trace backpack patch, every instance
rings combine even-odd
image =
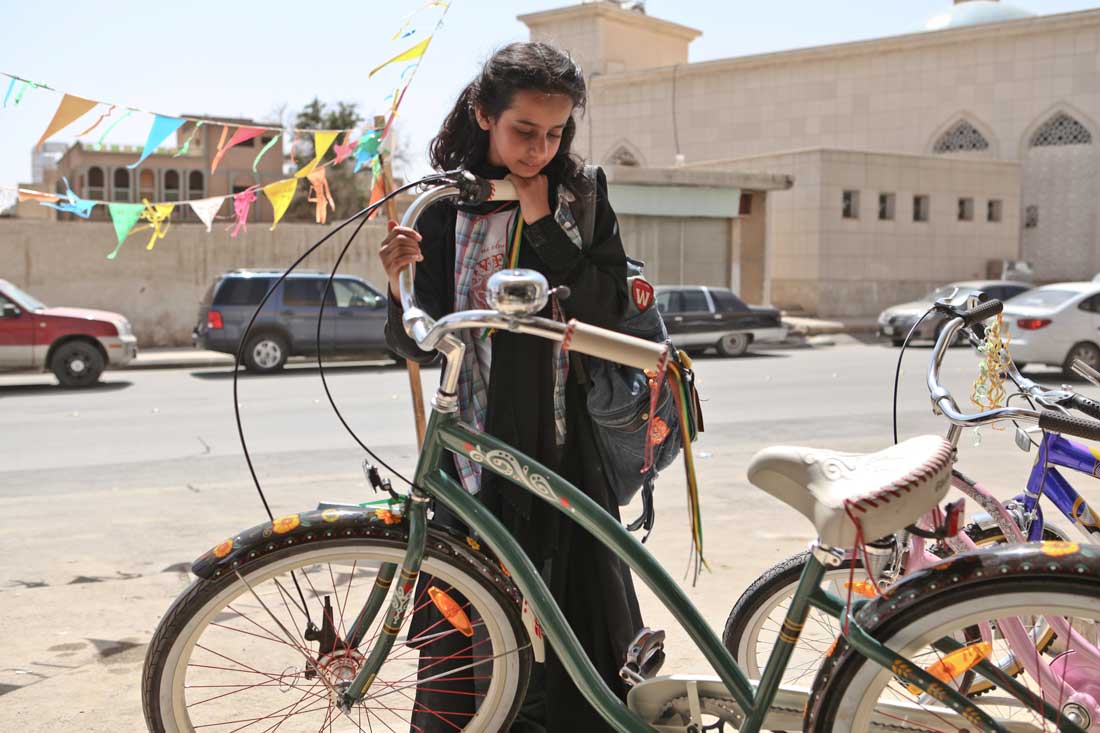
[[[632,278],[631,293],[635,305],[638,311],[644,311],[650,307],[654,300],[654,289],[646,280],[641,277]]]

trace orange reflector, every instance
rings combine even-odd
[[[951,653],[925,670],[931,676],[944,683],[950,682],[969,671],[989,657],[992,652],[992,644],[985,642],[981,642],[963,648]],[[922,692],[917,686],[909,685],[909,691],[916,696]]]
[[[878,594],[872,582],[868,581],[856,581],[854,582],[845,582],[845,589],[862,596],[869,598],[876,598]]]
[[[467,615],[457,603],[445,592],[432,585],[428,590],[429,596],[438,610],[454,628],[467,637],[473,637],[472,626]]]

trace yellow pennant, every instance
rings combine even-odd
[[[55,134],[98,105],[98,102],[65,93],[50,123],[36,144],[36,149],[40,149],[42,144],[50,137]]]
[[[379,70],[391,64],[403,61],[407,61],[416,59],[420,57],[425,53],[433,36],[429,36],[421,42],[404,52],[377,66],[369,72],[368,78],[372,77]]]
[[[334,142],[340,131],[334,132],[317,132],[314,136],[315,157],[301,169],[295,173],[295,178],[299,178],[307,176],[315,169]]]
[[[295,194],[298,181],[295,177],[267,185],[262,190],[271,202],[274,210],[274,220],[271,228],[272,232],[278,223],[286,212]]]
[[[153,228],[152,236],[147,246],[147,250],[152,250],[158,239],[162,239],[166,236],[169,226],[169,219],[175,205],[174,203],[162,203],[152,204],[147,200],[143,198],[144,209],[141,214],[141,219],[150,223],[143,228]]]

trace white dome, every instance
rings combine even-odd
[[[977,25],[989,24],[1036,17],[1035,13],[995,0],[965,0],[957,2],[949,12],[930,18],[924,29],[930,31]]]

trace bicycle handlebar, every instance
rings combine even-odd
[[[1100,420],[1067,415],[1054,411],[1007,407],[969,414],[961,412],[950,391],[939,382],[939,370],[948,347],[954,342],[958,331],[965,327],[973,325],[1002,312],[1003,304],[995,299],[965,311],[959,311],[945,305],[936,306],[955,316],[942,329],[930,360],[927,381],[934,409],[954,425],[962,427],[973,427],[1006,419],[1037,423],[1040,428],[1094,440],[1100,440]],[[1006,374],[1019,388],[1032,397],[1050,399],[1065,402],[1095,418],[1100,418],[1100,404],[1082,396],[1059,390],[1049,390],[1022,376],[1014,364],[1009,362]]]

